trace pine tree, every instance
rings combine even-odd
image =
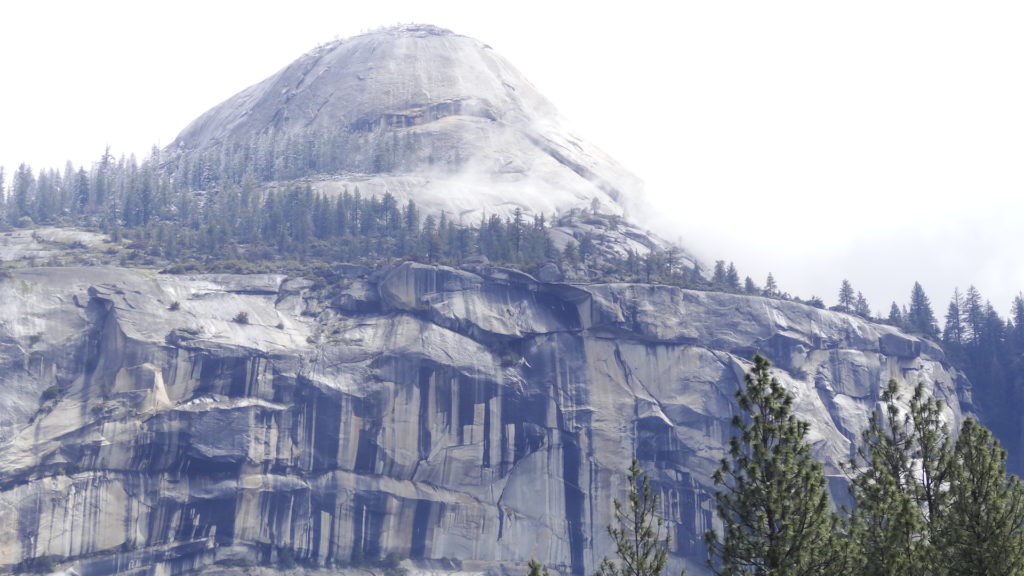
[[[737,269],[733,262],[730,262],[726,271],[726,282],[729,290],[735,292],[739,292],[741,287],[739,274]]]
[[[728,278],[726,270],[726,265],[724,260],[716,260],[712,280],[713,285],[718,289],[725,289],[728,285]]]
[[[984,309],[981,295],[977,288],[971,285],[967,290],[964,296],[962,305],[960,309],[963,329],[963,340],[965,344],[977,345],[979,341],[984,321]]]
[[[1024,293],[1018,293],[1013,300],[1011,308],[1011,317],[1012,327],[1009,331],[1009,342],[1014,353],[1021,354],[1024,350]]]
[[[948,481],[948,510],[942,515],[936,538],[943,568],[956,576],[1024,575],[1024,488],[1016,476],[1007,478],[1005,465],[1006,453],[988,430],[970,418],[963,423],[955,448]]]
[[[1024,327],[1024,292],[1019,292],[1014,298],[1011,307],[1011,320],[1015,326]]]
[[[874,413],[851,465],[853,476],[850,487],[856,506],[850,517],[852,553],[851,569],[853,574],[903,576],[942,574],[942,566],[936,554],[935,532],[946,511],[951,458],[951,439],[942,417],[943,403],[933,398],[926,398],[923,384],[917,385],[905,411],[901,409],[902,402],[896,381],[890,381],[882,395],[883,411]]]
[[[891,305],[888,317],[888,321],[890,325],[898,327],[902,327],[904,322],[902,312],[894,300]]]
[[[618,562],[605,557],[600,564],[594,576],[660,576],[666,566],[668,557],[669,536],[661,537],[665,529],[664,522],[658,515],[658,496],[652,491],[648,479],[640,467],[638,461],[633,458],[627,478],[629,486],[629,500],[627,510],[620,501],[614,499],[615,526],[608,526],[608,532],[615,544]],[[684,570],[680,576],[686,575]]]
[[[509,226],[509,236],[511,243],[511,248],[513,256],[517,262],[520,261],[520,255],[522,251],[524,239],[524,220],[522,210],[518,205],[514,211],[513,218]],[[584,250],[581,250],[581,255],[586,261],[586,254]]]
[[[909,310],[907,316],[907,322],[910,329],[911,330],[932,338],[938,336],[938,330],[929,299],[925,293],[919,282],[915,282],[911,295],[911,301]]]
[[[945,505],[946,493],[944,489],[951,463],[952,442],[950,434],[942,416],[943,404],[937,399],[925,397],[924,383],[919,383],[915,388],[909,404],[908,419],[915,435],[915,448],[914,455],[918,469],[915,474],[917,481],[917,501],[924,511],[930,522],[937,520]]]
[[[714,476],[715,483],[722,487],[716,496],[718,514],[723,524],[722,537],[712,530],[706,534],[712,571],[720,575],[754,575],[793,576],[830,575],[841,571],[845,559],[837,535],[837,518],[831,511],[821,464],[814,460],[807,440],[808,424],[797,419],[792,410],[793,398],[769,372],[770,361],[758,355],[742,389],[736,395],[742,415],[735,416],[732,422],[738,433],[730,441],[728,452]]]
[[[771,272],[766,277],[765,287],[763,291],[763,295],[767,297],[778,297],[779,289],[776,282]]]
[[[962,304],[963,300],[958,289],[955,289],[947,310],[944,327],[942,334],[943,343],[949,346],[962,346],[963,342]]]
[[[858,291],[856,297],[853,309],[854,313],[864,318],[870,318],[871,314],[870,307],[866,299],[860,291]]]
[[[844,279],[841,284],[841,287],[838,296],[838,306],[841,312],[852,312],[855,302],[855,295],[854,290],[851,284],[848,280]]]
[[[30,207],[32,202],[35,190],[35,179],[33,175],[31,167],[26,164],[22,163],[14,174],[12,188],[12,196],[13,206],[9,207],[8,216],[9,224],[19,224],[19,219],[26,217],[31,218]]]
[[[910,423],[898,406],[898,389],[895,381],[890,381],[882,396],[883,410],[873,412],[868,428],[863,432],[856,456],[851,463],[852,477],[849,488],[856,506],[849,517],[849,532],[852,546],[851,573],[866,576],[886,576],[927,574],[926,561],[928,554],[928,541],[922,538],[925,526],[925,517],[915,498],[917,490],[913,464],[914,436]]]

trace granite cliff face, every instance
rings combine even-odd
[[[53,556],[80,574],[176,574],[211,564],[275,562],[284,555],[325,565],[396,553],[426,570],[456,558],[464,571],[519,569],[533,556],[564,573],[589,574],[609,548],[604,528],[611,518],[611,500],[625,493],[623,469],[634,454],[651,474],[673,531],[674,561],[699,567],[703,554],[702,533],[712,524],[710,475],[730,433],[733,394],[755,350],[773,358],[801,416],[811,422],[813,447],[834,475],[888,378],[924,383],[949,405],[949,419],[960,419],[965,384],[943,366],[941,352],[929,343],[850,316],[781,301],[660,286],[617,284],[578,286],[543,283],[517,272],[500,269],[461,270],[405,263],[375,272],[344,266],[326,287],[279,276],[164,276],[123,269],[23,269],[0,284],[0,359],[4,364],[5,401],[0,407],[0,565],[10,569],[30,558]]]

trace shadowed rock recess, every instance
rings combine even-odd
[[[612,546],[605,529],[613,518],[612,500],[626,495],[625,472],[634,456],[649,474],[672,535],[671,566],[703,574],[703,533],[714,525],[712,473],[730,436],[735,392],[756,351],[774,360],[777,375],[795,396],[795,411],[811,424],[810,440],[840,496],[845,492],[840,467],[890,377],[911,385],[924,381],[955,424],[970,410],[970,384],[946,366],[939,347],[887,326],[787,301],[654,285],[550,282],[484,263],[462,269],[405,262],[371,268],[339,263],[327,284],[281,275],[170,275],[130,268],[20,268],[0,283],[0,358],[4,391],[0,409],[0,572],[50,565],[79,574],[242,574],[271,568],[357,565],[395,555],[417,573],[522,573],[532,557],[563,574],[590,575]],[[197,119],[174,144],[180,159],[269,134],[340,126],[352,170],[322,176],[318,186],[357,181],[407,193],[428,210],[491,210],[496,202],[518,203],[540,214],[599,204],[605,212],[623,211],[633,177],[557,127],[551,108],[510,66],[478,42],[430,27],[402,27],[325,46]],[[373,167],[385,142],[395,142],[387,168]]]

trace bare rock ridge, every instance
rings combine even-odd
[[[554,213],[598,203],[604,212],[619,213],[640,199],[641,183],[613,160],[566,129],[555,108],[510,63],[481,42],[432,26],[417,25],[390,28],[327,44],[303,56],[274,75],[218,105],[190,124],[167,149],[169,156],[179,157],[225,150],[238,145],[266,145],[270,140],[316,141],[337,157],[335,170],[316,179],[318,189],[330,191],[347,184],[360,184],[364,194],[389,191],[403,201],[410,198],[432,210],[445,210],[451,215],[472,218],[482,211],[504,215],[518,207],[529,213]]]

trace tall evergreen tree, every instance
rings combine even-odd
[[[725,260],[716,260],[714,270],[712,276],[712,282],[716,288],[721,290],[726,288],[728,285],[728,278],[726,268]]]
[[[726,282],[729,289],[734,292],[739,292],[741,288],[739,273],[734,263],[730,262],[726,270]]]
[[[31,204],[33,199],[35,186],[35,178],[31,168],[26,164],[22,163],[14,174],[12,186],[13,206],[9,206],[8,214],[9,224],[17,224],[20,217],[31,217]]]
[[[888,317],[888,322],[892,325],[898,327],[902,327],[904,323],[903,315],[898,305],[894,300],[891,305]]]
[[[946,510],[948,484],[951,465],[951,439],[943,419],[941,401],[926,396],[923,384],[918,383],[905,411],[895,381],[890,381],[882,395],[883,411],[875,412],[864,433],[851,466],[853,474],[850,487],[856,506],[850,517],[850,531],[852,547],[852,573],[874,575],[924,575],[941,574],[943,568],[936,555],[935,531]]]
[[[943,343],[949,346],[953,346],[958,347],[963,345],[964,341],[963,336],[962,307],[963,299],[958,289],[955,289],[947,310],[945,317],[945,322],[942,334]]]
[[[778,296],[779,290],[778,286],[774,277],[772,273],[768,273],[766,280],[765,286],[763,291],[763,295],[769,297],[774,297]]]
[[[837,534],[837,518],[831,511],[821,464],[814,459],[806,439],[808,424],[796,418],[792,411],[793,398],[769,372],[770,362],[759,355],[754,358],[754,368],[745,376],[745,385],[736,395],[741,413],[732,420],[737,433],[730,441],[728,452],[714,476],[715,484],[722,487],[716,495],[718,514],[723,524],[722,536],[713,531],[706,533],[712,571],[720,575],[804,576],[837,574],[842,568],[845,560]]]
[[[935,338],[938,334],[938,330],[934,314],[931,307],[930,301],[919,282],[915,282],[911,294],[911,298],[910,307],[906,319],[910,330],[924,335],[931,338]]]
[[[909,420],[914,432],[916,441],[914,454],[917,464],[916,477],[918,481],[917,502],[924,510],[930,521],[934,521],[942,512],[945,502],[946,493],[944,489],[950,467],[951,437],[942,415],[943,405],[939,400],[926,397],[923,383],[918,383],[909,404]]]
[[[916,485],[912,458],[914,441],[913,432],[897,404],[898,389],[895,381],[890,381],[882,396],[883,409],[873,412],[868,427],[862,434],[855,458],[851,463],[852,477],[849,487],[856,506],[849,517],[849,530],[852,546],[851,573],[866,576],[886,576],[927,574],[928,541],[921,537],[925,524],[925,518],[915,499]]]
[[[862,292],[858,291],[855,300],[853,309],[854,313],[864,318],[870,318],[871,315],[870,306],[867,301]]]
[[[1009,331],[1010,346],[1013,352],[1017,355],[1024,353],[1024,293],[1019,293],[1014,297],[1011,308],[1010,320],[1013,326]]]
[[[979,290],[971,284],[964,295],[960,312],[964,335],[963,340],[965,344],[976,345],[979,343],[984,323],[984,306],[982,297]]]
[[[618,562],[605,557],[600,564],[594,576],[660,576],[666,567],[668,556],[669,538],[663,521],[658,514],[658,497],[651,487],[648,479],[634,457],[627,478],[629,489],[627,509],[618,499],[613,501],[615,524],[608,527],[608,532],[615,544]]]
[[[948,510],[942,515],[936,533],[936,541],[943,568],[951,575],[961,576],[1024,575],[1024,488],[1016,476],[1007,478],[1005,462],[1006,454],[988,430],[970,418],[964,422],[956,443],[948,480]]]
[[[841,284],[838,296],[838,306],[841,311],[845,312],[849,312],[853,311],[855,300],[855,293],[851,283],[846,279],[844,279]]]
[[[80,168],[75,177],[75,181],[73,185],[73,202],[72,208],[75,214],[82,214],[86,213],[90,205],[89,180],[88,174],[84,168]]]

